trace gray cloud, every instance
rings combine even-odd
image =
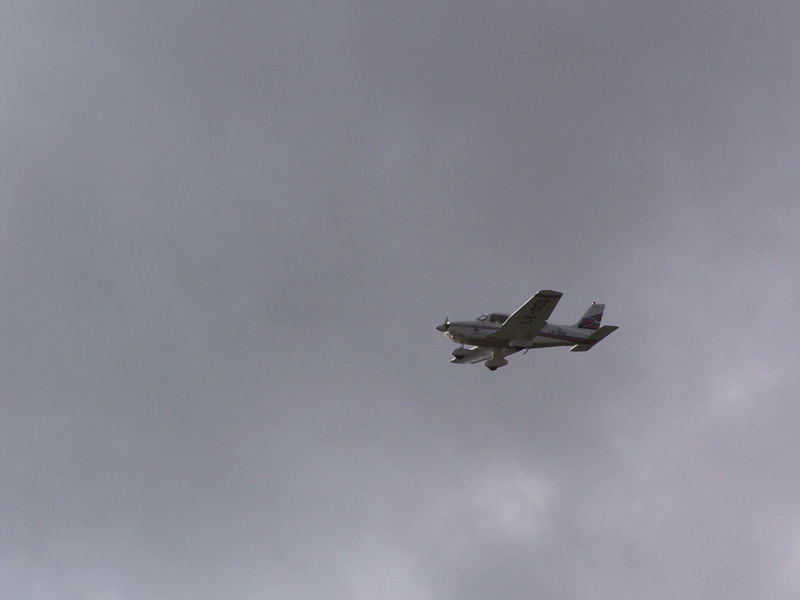
[[[791,3],[501,3],[378,4],[353,2],[105,3],[13,2],[4,21],[3,174],[0,229],[3,319],[2,586],[7,597],[333,598],[794,598],[799,588],[794,381],[794,261],[797,245],[797,9]],[[608,303],[606,319],[623,327],[591,354],[533,351],[496,373],[447,365],[450,348],[432,329],[446,311],[455,317],[515,307],[540,287],[566,292],[553,320],[571,322],[592,299]]]

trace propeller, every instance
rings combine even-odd
[[[444,322],[437,326],[436,325],[436,330],[440,331],[441,332],[445,332],[448,330],[450,326],[449,315],[446,315],[445,320]]]

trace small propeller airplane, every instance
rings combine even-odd
[[[474,320],[450,322],[449,317],[435,328],[461,346],[452,352],[453,356],[450,362],[456,364],[473,364],[481,362],[491,371],[508,364],[506,357],[519,351],[534,348],[562,346],[572,346],[571,351],[576,352],[588,351],[597,343],[616,330],[617,326],[600,326],[605,305],[593,303],[575,325],[557,325],[546,323],[562,295],[561,291],[541,290],[511,315],[497,313],[483,314]]]

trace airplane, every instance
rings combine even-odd
[[[471,321],[450,321],[448,316],[436,329],[461,346],[452,352],[453,356],[450,362],[454,364],[473,364],[482,362],[491,372],[508,364],[506,357],[522,350],[547,347],[572,346],[571,351],[576,352],[588,351],[597,343],[616,330],[618,326],[600,325],[605,305],[593,303],[575,325],[554,325],[547,322],[562,295],[561,291],[541,290],[510,315],[498,313],[484,314]]]

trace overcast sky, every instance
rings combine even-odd
[[[800,8],[795,1],[599,1],[135,0],[8,0],[2,9],[0,211],[0,378],[0,598],[7,599],[553,600],[796,599],[800,593],[800,409],[797,380],[800,229]],[[565,293],[551,320],[573,323],[593,299],[607,304],[604,322],[621,328],[588,354],[548,348],[513,357],[502,370],[447,364],[454,345],[433,329],[444,317],[470,318],[485,311],[512,311],[541,288]]]

